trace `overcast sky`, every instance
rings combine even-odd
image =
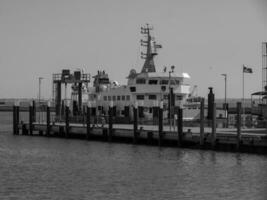
[[[267,40],[267,0],[155,0],[134,1],[130,0],[42,0],[0,0],[0,98],[24,97],[29,98],[37,97],[38,91],[38,76],[46,78],[42,81],[42,96],[50,99],[52,92],[52,73],[60,72],[64,68],[76,69],[81,68],[93,75],[101,68],[109,73],[111,79],[126,84],[126,77],[131,69],[141,70],[143,62],[140,58],[140,26],[150,22],[154,28],[153,34],[158,42],[163,46],[155,60],[157,70],[162,72],[163,66],[175,65],[178,72],[188,72],[191,77],[190,84],[198,86],[198,95],[207,96],[209,86],[213,87],[217,98],[224,98],[224,80],[221,74],[228,73],[228,97],[242,97],[242,64],[253,68],[253,74],[245,74],[245,96],[249,97],[252,92],[261,90],[262,72],[261,43]]]

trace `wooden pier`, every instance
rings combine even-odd
[[[45,122],[33,122],[33,118],[34,114],[31,108],[29,110],[29,122],[25,123],[19,121],[19,107],[14,105],[13,114],[13,131],[15,135],[44,136],[51,137],[74,138],[83,138],[89,140],[98,140],[110,142],[124,142],[138,144],[149,144],[161,146],[173,146],[185,148],[208,149],[223,151],[245,152],[254,153],[267,154],[267,133],[266,129],[261,129],[257,128],[251,129],[241,129],[240,115],[237,117],[237,128],[216,128],[216,119],[214,116],[210,127],[204,127],[203,110],[201,112],[201,118],[198,127],[185,127],[182,119],[182,109],[179,109],[176,118],[176,126],[171,128],[163,125],[162,112],[160,112],[159,121],[158,125],[142,125],[138,124],[136,113],[137,108],[134,107],[134,120],[132,124],[113,124],[112,109],[110,109],[108,123],[104,124],[93,124],[91,118],[90,107],[87,107],[86,119],[85,123],[70,123],[68,114],[65,117],[65,121],[61,122],[52,122],[50,116],[50,109],[48,105],[46,112],[47,116]],[[240,104],[236,107],[240,110]],[[69,108],[66,106],[66,114]],[[201,110],[204,107],[202,103]],[[162,111],[160,107],[158,111]]]

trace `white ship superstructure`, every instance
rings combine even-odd
[[[106,114],[110,105],[114,106],[116,116],[127,117],[131,117],[131,107],[137,105],[140,107],[139,116],[148,119],[153,118],[154,112],[154,108],[158,106],[161,101],[163,101],[164,111],[164,116],[167,118],[168,110],[172,110],[176,107],[183,105],[190,92],[190,85],[185,84],[185,80],[191,77],[186,73],[179,73],[175,72],[175,68],[173,65],[168,72],[166,67],[161,67],[164,69],[160,72],[157,72],[155,66],[153,57],[157,55],[157,50],[162,46],[156,43],[154,37],[152,37],[150,33],[152,28],[148,26],[141,28],[141,33],[145,35],[145,40],[141,40],[141,45],[146,48],[146,53],[142,53],[141,56],[145,61],[140,73],[137,73],[135,69],[131,70],[128,76],[128,81],[127,85],[120,85],[116,82],[111,82],[106,71],[99,71],[94,77],[93,86],[88,88],[87,92],[88,98],[87,103],[97,108],[96,111],[101,113]]]

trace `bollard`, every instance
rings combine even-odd
[[[112,140],[113,126],[113,109],[112,104],[109,108],[109,112],[108,110],[109,114],[109,124],[108,137],[108,141],[111,142]]]
[[[179,107],[178,109],[177,118],[177,123],[178,139],[178,146],[182,146],[183,142],[183,112],[182,108]]]
[[[163,145],[162,144],[163,136],[163,103],[161,100],[159,108],[158,111],[159,109],[159,113],[158,120],[159,118],[158,130],[159,146]]]
[[[65,137],[68,138],[69,136],[69,128],[70,130],[69,123],[69,107],[67,104],[65,107]]]
[[[31,104],[29,107],[29,134],[32,135],[33,135],[33,120],[34,116],[33,111],[33,107]]]
[[[50,120],[50,102],[48,102],[47,107],[46,117],[47,125],[46,135],[49,136],[50,134],[51,129]]]
[[[237,129],[237,140],[236,147],[238,151],[240,147],[241,133],[241,108],[242,110],[241,106],[242,108],[241,102],[237,102],[237,121],[236,125]]]
[[[216,103],[213,103],[212,114],[212,135],[211,142],[212,148],[215,148],[216,144]]]
[[[87,127],[86,131],[87,135],[86,133],[86,138],[89,139],[90,137],[90,130],[91,132],[90,127],[90,119],[91,109],[89,104],[87,105],[86,120],[86,127]]]
[[[205,99],[203,98],[201,98],[200,111],[200,145],[203,146],[204,144],[204,105]]]
[[[134,107],[133,108],[133,119],[134,117],[133,123],[134,135],[133,142],[136,143],[137,143],[138,139],[138,134],[137,130],[138,126],[138,112],[137,114],[138,107],[138,103],[136,102]]]

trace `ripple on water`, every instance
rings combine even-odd
[[[9,130],[0,132],[0,199],[122,199],[222,199],[267,199],[267,157],[254,155],[183,149],[169,148],[162,148],[124,144],[112,144],[99,142],[39,137],[13,136]]]

